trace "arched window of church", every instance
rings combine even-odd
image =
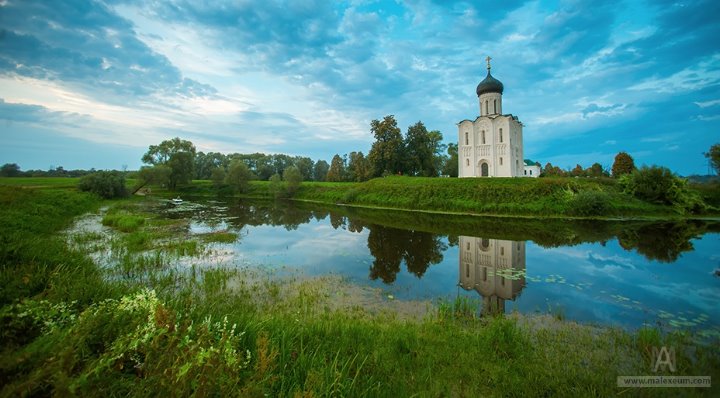
[[[468,279],[470,275],[469,268],[469,264],[466,264],[466,276]]]
[[[466,250],[470,251],[468,250],[470,250],[470,242],[467,242],[466,245]]]
[[[487,281],[487,267],[483,267],[483,281]]]
[[[469,136],[468,132],[465,132],[465,145],[469,145]]]
[[[532,170],[529,171],[531,176],[532,176]]]
[[[527,175],[528,173],[528,171],[526,170],[524,170],[524,175]]]
[[[497,100],[494,100],[494,113],[497,114]]]
[[[484,238],[482,239],[481,240],[481,249],[486,252],[489,247],[489,243],[490,245],[489,239]]]
[[[499,142],[502,143],[503,141],[503,132],[501,127],[499,130]]]
[[[499,159],[499,163],[502,167],[503,163],[503,159],[501,156]]]
[[[466,159],[466,166],[469,166],[470,165],[469,160],[470,159]]]
[[[490,101],[486,100],[486,114],[489,114],[489,102]]]
[[[504,255],[504,247],[501,247],[500,250],[500,254],[501,256]]]
[[[485,130],[482,130],[481,135],[481,140],[482,144],[485,144],[486,143],[485,134]]]

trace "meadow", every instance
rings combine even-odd
[[[177,266],[176,258],[203,249],[203,241],[185,249],[173,237],[173,225],[143,211],[143,198],[105,201],[67,186],[45,182],[34,187],[0,186],[0,284],[0,342],[0,396],[78,395],[83,396],[469,396],[603,396],[630,393],[642,396],[655,394],[657,389],[617,389],[617,375],[650,375],[652,348],[663,345],[676,347],[678,374],[720,376],[720,341],[701,341],[688,332],[663,333],[652,327],[631,331],[565,322],[560,314],[477,316],[478,302],[463,299],[437,304],[423,319],[405,318],[391,311],[371,311],[343,298],[344,281],[327,278],[280,277],[254,268]],[[118,238],[111,243],[126,248],[116,266],[100,267],[62,233],[80,214],[97,213]],[[348,192],[354,185],[304,184],[306,200],[328,200],[338,191]],[[717,394],[717,382],[713,388],[682,389],[680,393],[700,396]],[[102,242],[97,233],[89,232],[75,239]],[[141,250],[156,247],[162,255],[147,257]]]

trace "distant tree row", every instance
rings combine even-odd
[[[89,170],[66,170],[61,166],[56,167],[52,166],[47,170],[38,170],[40,169],[22,171],[19,165],[15,163],[6,163],[0,167],[0,177],[80,177],[97,172],[94,168]]]
[[[611,175],[616,178],[626,174],[630,174],[636,169],[633,158],[627,152],[620,152],[615,157],[614,162],[610,170],[605,169],[600,163],[593,163],[589,168],[583,168],[579,163],[573,168],[564,170],[559,167],[552,165],[549,161],[542,170],[541,177],[559,176],[562,177],[608,177]]]

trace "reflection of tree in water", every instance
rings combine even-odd
[[[370,231],[368,237],[368,247],[375,260],[370,270],[370,278],[374,280],[379,278],[386,283],[394,282],[399,271],[401,262],[405,260],[407,270],[418,277],[422,277],[430,265],[440,263],[443,258],[443,252],[448,247],[441,241],[440,236],[425,232],[404,230],[373,225],[368,227]]]
[[[694,249],[690,240],[695,238],[701,234],[703,229],[691,222],[684,222],[680,223],[667,223],[646,225],[635,229],[624,230],[618,234],[618,243],[626,250],[636,249],[636,251],[651,260],[656,260],[662,262],[675,262],[682,253],[690,251]]]
[[[228,209],[228,215],[231,216],[228,221],[232,225],[238,229],[240,229],[246,225],[250,225],[254,226],[265,225],[282,226],[289,230],[293,230],[297,229],[299,225],[309,223],[313,215],[311,212],[299,209],[290,203],[282,206],[278,206],[273,203],[257,203],[247,204],[242,202]]]

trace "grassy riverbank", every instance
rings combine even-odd
[[[645,202],[622,192],[615,179],[603,178],[596,179],[574,178],[514,178],[475,179],[402,177],[384,177],[361,183],[332,183],[304,182],[292,199],[331,204],[437,212],[530,217],[627,218],[676,218],[719,215],[713,201],[707,211],[700,214],[689,214],[676,207]],[[249,198],[274,198],[268,182],[253,181],[241,196]],[[189,194],[216,195],[220,192],[208,181],[196,181],[191,185],[181,188],[182,192]],[[695,192],[701,196],[713,198],[712,193],[705,190]]]
[[[476,319],[477,301],[445,302],[423,319],[406,319],[393,312],[368,310],[358,306],[347,292],[353,288],[334,278],[278,277],[252,268],[178,266],[172,257],[149,257],[138,250],[136,237],[158,240],[168,252],[175,249],[166,234],[177,227],[142,211],[142,200],[104,202],[73,189],[26,189],[0,186],[0,282],[2,286],[0,318],[0,396],[44,395],[96,395],[169,396],[185,395],[256,396],[603,396],[625,393],[653,394],[649,389],[622,391],[615,386],[617,375],[650,375],[651,348],[664,345],[676,348],[678,370],[672,375],[710,375],[719,380],[720,358],[717,341],[698,344],[692,335],[677,333],[665,335],[652,328],[630,333],[619,330],[579,325],[549,317],[502,316]],[[128,247],[118,264],[99,268],[82,252],[74,250],[59,233],[78,215],[111,205],[101,218],[119,234],[113,244]],[[682,390],[689,395],[714,395],[719,388]],[[77,236],[73,241],[100,240],[96,231]],[[388,300],[376,295],[374,301]]]

